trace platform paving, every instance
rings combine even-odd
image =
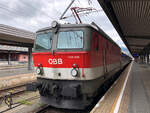
[[[25,84],[26,83],[32,82],[36,81],[36,77],[35,74],[31,73],[27,74],[24,74],[11,76],[1,77],[0,78],[0,90],[5,89],[16,86]]]
[[[129,106],[128,109],[128,113],[150,113],[150,66],[142,65],[135,63],[134,62],[133,67],[131,73],[131,77],[130,90],[131,88],[130,95],[130,102],[128,106]]]
[[[98,102],[94,109],[91,112],[91,113],[150,113],[150,65],[142,64],[138,64],[135,62],[133,62],[133,64],[131,68],[127,82],[127,83],[125,86],[125,90],[123,91],[123,95],[121,99],[121,101],[119,105],[119,110],[116,112],[115,111],[116,106],[119,99],[118,98],[121,94],[121,90],[122,90],[125,79],[129,70],[130,69],[128,69],[130,65],[128,67],[123,73],[117,81],[117,83],[113,85],[111,89],[107,92],[102,100]]]
[[[96,105],[92,110],[90,113],[114,113],[115,107],[117,103],[117,101],[118,99],[122,88],[127,75],[129,70],[130,70],[131,66],[131,63],[124,71],[120,76],[118,79],[106,93],[103,97]],[[124,105],[123,108],[126,108],[127,106],[125,107]]]

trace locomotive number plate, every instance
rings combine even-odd
[[[53,58],[54,59],[50,58],[48,60],[49,65],[50,64],[63,64],[63,60],[60,58],[57,59]]]

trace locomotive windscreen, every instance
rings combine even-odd
[[[70,49],[83,48],[83,31],[67,31],[63,32],[59,32],[58,35],[57,48],[60,49]]]
[[[51,49],[52,44],[51,46],[52,38],[52,34],[53,33],[50,32],[46,33],[38,34],[36,38],[35,46],[35,50],[47,50]]]

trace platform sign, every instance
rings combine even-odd
[[[133,57],[138,57],[140,55],[136,53],[137,54],[133,54],[132,53]]]

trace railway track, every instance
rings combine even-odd
[[[76,110],[62,109],[56,108],[46,105],[37,110],[32,112],[33,113],[90,113],[87,111]]]
[[[25,85],[27,84],[22,84],[18,85],[10,87],[0,89],[0,99],[4,97],[2,96],[4,96],[8,93],[12,93],[12,95],[13,95],[24,92],[25,90],[26,92],[26,88]]]
[[[0,113],[3,113],[11,110],[24,104],[25,103],[18,102],[16,104],[15,102],[11,108],[8,108],[2,111],[0,111]],[[34,96],[26,99],[23,101],[32,101],[36,99],[39,99],[40,98],[39,94],[38,96]]]
[[[0,89],[0,106],[4,101],[5,103],[8,107],[7,109],[0,111],[0,113],[2,113],[13,109],[14,108],[15,108],[24,104],[25,103],[23,103],[19,101],[14,103],[12,98],[18,95],[23,94],[26,90],[26,84],[23,84],[19,85],[3,89]],[[26,99],[24,99],[24,102],[28,101],[32,101],[32,100],[40,98],[40,96],[38,95],[36,96],[30,97]]]
[[[17,85],[12,87],[8,87],[6,88],[0,89],[0,106],[4,100],[5,104],[7,104],[10,109],[12,105],[12,98],[14,95],[22,93],[26,91],[26,89],[25,84],[20,84],[22,85]]]

